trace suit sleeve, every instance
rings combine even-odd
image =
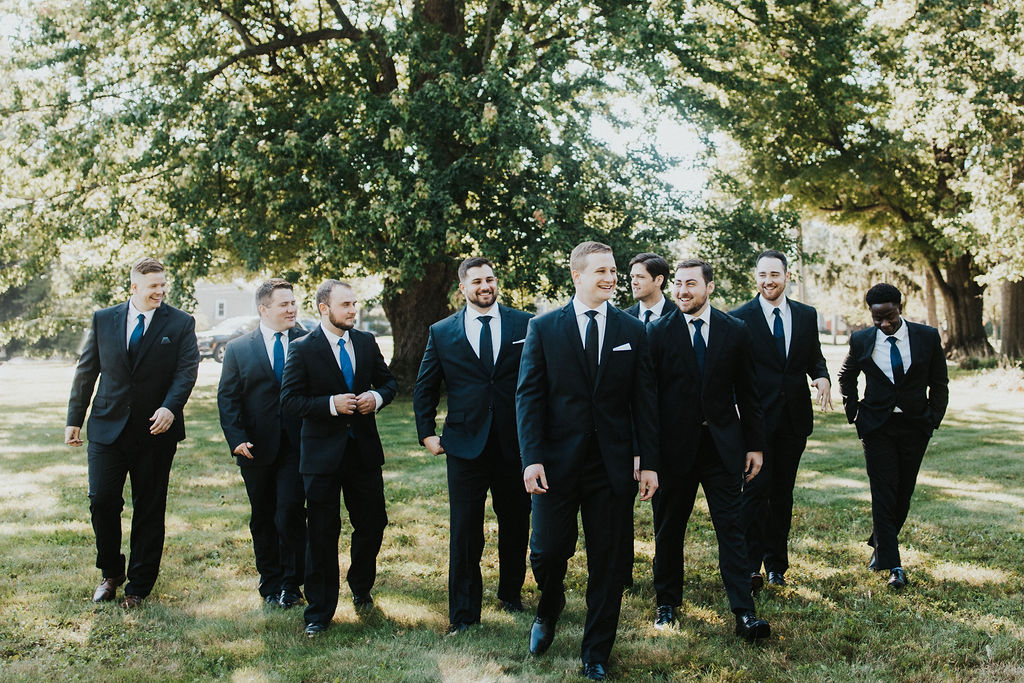
[[[413,393],[413,404],[418,438],[421,445],[425,438],[436,435],[436,417],[443,377],[443,372],[434,339],[433,327],[429,332],[426,348],[419,369]]]
[[[520,369],[516,394],[516,407],[517,429],[520,445],[523,469],[533,464],[543,464],[542,440],[545,429],[544,423],[547,412],[547,371],[542,336],[534,320],[528,326],[520,364]]]
[[[240,444],[249,441],[244,426],[243,386],[238,361],[237,346],[229,344],[226,349],[218,388],[217,399],[221,427],[231,451]]]
[[[812,342],[807,365],[806,372],[812,381],[822,378],[830,379],[827,368],[827,364],[822,352],[817,326],[817,312],[812,307],[808,319],[809,324],[806,333]]]
[[[741,425],[746,451],[763,451],[765,444],[765,433],[764,416],[758,387],[752,337],[746,323],[740,321],[738,331],[739,340],[736,361],[738,365],[736,372],[735,391],[736,401],[740,411]]]
[[[634,447],[640,457],[640,469],[657,471],[659,467],[659,445],[657,411],[657,390],[648,338],[645,331],[640,331],[638,347],[636,374],[633,380],[633,393],[631,406],[634,430]]]
[[[97,336],[97,328],[96,313],[94,313],[89,333],[78,362],[72,386],[66,422],[67,426],[81,427],[84,423],[86,414],[100,369],[100,361]]]
[[[945,356],[940,337],[937,330],[932,330],[933,342],[934,347],[929,368],[929,395],[928,397],[932,428],[938,429],[945,414],[948,403],[948,373]]]
[[[185,320],[181,328],[175,374],[167,393],[162,403],[162,407],[166,408],[176,414],[180,414],[192,391],[197,379],[200,357],[195,329],[195,320],[191,315],[185,314]]]
[[[383,402],[378,409],[379,410],[393,401],[398,391],[397,381],[395,379],[383,357],[382,353],[375,339],[371,336],[372,347],[375,355],[373,372],[372,377],[372,385],[381,397]]]
[[[310,394],[309,369],[305,359],[307,352],[305,345],[297,343],[288,354],[283,373],[280,398],[282,412],[286,415],[299,418],[333,419],[329,404],[330,395],[314,396]]]
[[[851,335],[850,348],[841,368],[838,377],[840,389],[848,422],[853,424],[857,415],[859,406],[858,381],[861,370],[856,356],[854,339]]]

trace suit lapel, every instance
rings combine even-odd
[[[501,320],[501,338],[499,342],[499,349],[498,356],[494,364],[495,371],[502,362],[510,355],[512,343],[514,335],[512,315],[509,314],[509,310],[499,304],[498,309],[498,314]]]
[[[474,351],[466,332],[466,308],[462,307],[451,320],[451,326],[450,333],[452,343],[456,345],[466,356],[471,362],[475,362],[481,373],[487,375],[486,370],[482,360]]]
[[[892,381],[873,360],[873,353],[877,336],[877,330],[873,327],[863,332],[865,339],[864,344],[864,348],[858,357],[858,361],[866,373],[870,372],[875,374],[892,385]]]
[[[596,381],[594,383],[595,391],[603,376],[611,353],[611,349],[615,346],[619,339],[619,334],[621,326],[621,321],[618,314],[621,312],[614,308],[611,304],[607,304],[606,309],[606,322],[604,340],[601,350]]]
[[[167,323],[168,315],[165,306],[167,304],[161,304],[155,311],[151,322],[149,328],[145,333],[140,343],[139,348],[132,370],[136,369],[144,356],[157,342],[158,338],[162,337],[162,332]],[[125,323],[127,326],[127,318]]]
[[[700,375],[700,370],[697,364],[695,352],[693,346],[689,325],[683,313],[680,311],[675,315],[673,315],[671,320],[665,323],[679,328],[678,336],[682,337],[684,341],[681,345],[679,351],[685,364],[690,372],[693,378],[699,379]],[[669,333],[665,335],[669,339],[675,339],[676,335]]]
[[[254,356],[256,365],[263,369],[265,373],[270,375],[276,383],[277,377],[274,371],[267,352],[265,342],[261,330],[258,326],[255,331],[250,334],[250,351]]]
[[[117,306],[113,311],[113,315],[109,316],[105,322],[108,327],[107,334],[116,341],[118,352],[118,356],[122,361],[126,370],[131,373],[132,366],[128,356],[127,347],[127,321],[128,305],[127,302]]]
[[[707,378],[711,377],[716,363],[722,349],[728,342],[728,338],[731,333],[731,329],[725,320],[725,314],[712,307],[710,319],[712,323],[709,327],[708,346],[705,357],[703,376]]]
[[[328,372],[332,372],[339,383],[344,387],[348,386],[341,371],[337,356],[335,354],[341,351],[339,347],[331,345],[322,328],[318,326],[310,334],[311,336],[315,335],[317,339],[316,344],[317,348],[316,352],[321,357],[321,363],[323,363],[329,368]]]
[[[570,346],[582,372],[585,376],[589,377],[585,356],[584,348],[576,318],[572,301],[571,299],[568,304],[562,308],[560,325],[562,329],[562,333],[568,338]]]

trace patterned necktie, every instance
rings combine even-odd
[[[145,317],[141,312],[138,316],[138,323],[132,332],[128,342],[128,351],[129,357],[133,363],[137,357],[138,350],[142,340],[145,328]]]
[[[492,374],[494,365],[492,332],[489,324],[492,318],[490,315],[478,316],[481,323],[481,329],[479,341],[479,350],[480,358],[488,375]]]
[[[348,388],[351,393],[354,393],[354,372],[351,360],[346,349],[346,343],[344,338],[340,338],[338,343],[339,349],[339,357],[341,369]]]
[[[645,327],[649,326],[651,321],[652,312],[653,311],[649,309],[644,312],[644,320],[643,320]]]
[[[890,344],[890,359],[892,370],[894,384],[899,384],[902,380],[904,376],[904,369],[902,356],[897,346],[898,340],[895,336],[890,336],[886,339]]]
[[[695,330],[692,342],[698,366],[700,371],[701,377],[703,376],[705,356],[706,352],[706,343],[703,336],[702,331],[703,320],[695,317],[692,321]]]
[[[279,384],[282,382],[285,357],[282,339],[282,332],[276,332],[274,336],[275,340],[273,346],[273,368]]]
[[[598,326],[596,321],[597,311],[589,310],[584,313],[589,319],[586,329],[584,350],[587,362],[587,368],[592,381],[596,381],[599,362],[599,349]]]
[[[784,361],[787,357],[784,327],[779,308],[773,308],[773,314],[774,318],[773,325],[773,334],[776,346],[780,356]]]

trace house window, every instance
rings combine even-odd
[[[217,300],[215,306],[215,315],[216,319],[224,319],[226,316],[226,300]]]

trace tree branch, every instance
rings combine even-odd
[[[343,39],[356,40],[362,37],[362,32],[357,30],[349,31],[334,29],[323,29],[305,33],[282,39],[274,40],[247,48],[225,59],[215,68],[203,75],[206,80],[211,80],[237,62],[256,56],[270,55],[284,49],[293,48],[333,40]]]

